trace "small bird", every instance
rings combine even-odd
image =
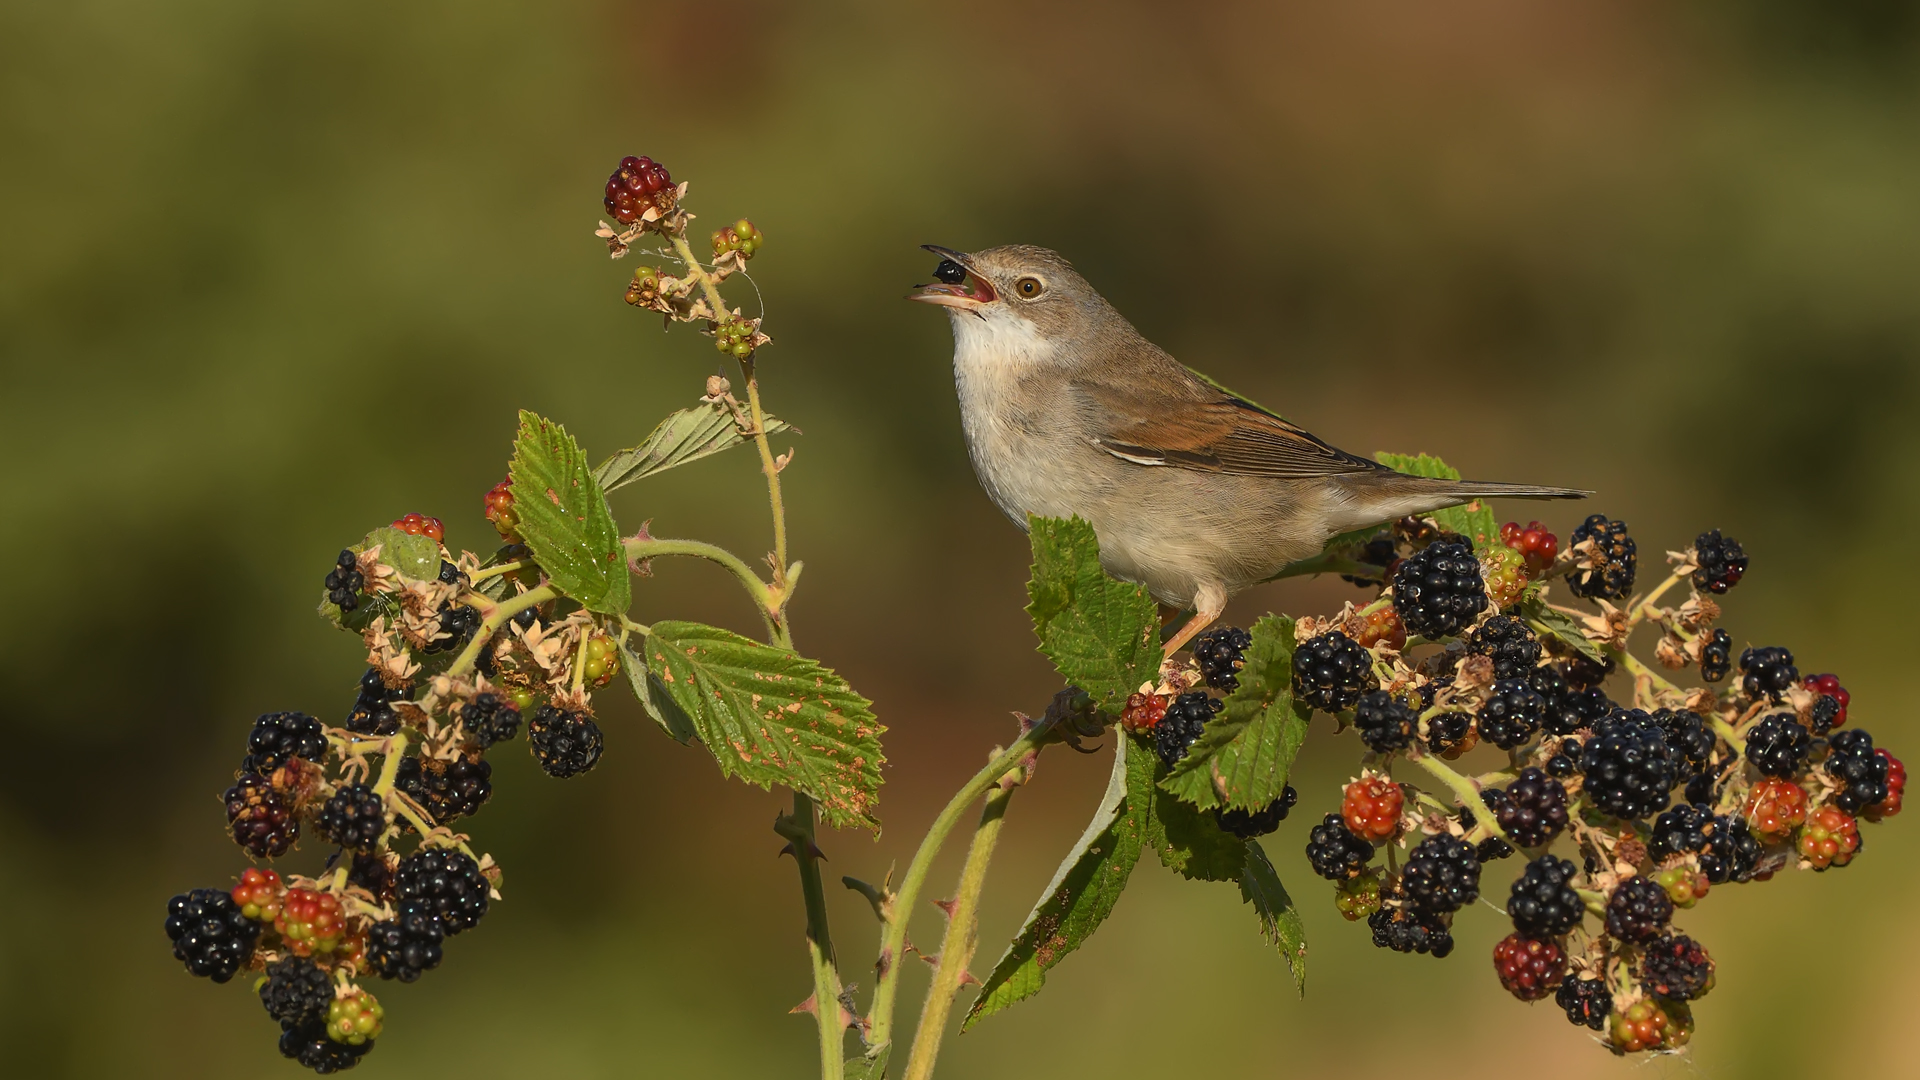
[[[1006,245],[969,254],[924,244],[940,258],[932,284],[918,286],[909,298],[946,307],[955,339],[954,368],[964,432],[975,473],[991,499],[1024,531],[1029,515],[1083,518],[1096,530],[1103,566],[1112,576],[1141,584],[1160,602],[1196,613],[1164,646],[1168,657],[1221,615],[1229,597],[1320,551],[1339,533],[1489,497],[1571,500],[1591,493],[1577,489],[1414,477],[1343,451],[1186,367],[1145,338],[1058,253],[1034,246]]]

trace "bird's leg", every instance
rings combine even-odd
[[[1223,614],[1227,601],[1227,594],[1224,586],[1218,583],[1204,583],[1196,590],[1193,600],[1195,613],[1177,633],[1164,644],[1163,655],[1170,658],[1196,635],[1204,630]]]

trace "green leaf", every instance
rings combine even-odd
[[[623,641],[620,646],[622,664],[630,684],[643,708],[663,729],[674,740],[684,745],[692,743],[698,736],[693,720],[672,696],[665,685]]]
[[[1116,750],[1110,779],[1093,819],[1057,871],[1011,944],[986,980],[962,1024],[963,1032],[981,1019],[1040,992],[1048,970],[1083,945],[1114,908],[1139,857],[1150,814],[1150,801],[1129,796],[1151,782],[1156,755],[1141,752],[1127,736],[1114,738]]]
[[[1243,899],[1255,907],[1260,920],[1262,936],[1277,947],[1289,966],[1298,993],[1304,995],[1307,947],[1305,939],[1304,922],[1263,849],[1257,842],[1250,840],[1246,842],[1245,872],[1240,880]]]
[[[593,612],[622,613],[631,603],[628,570],[618,531],[601,490],[587,467],[581,449],[563,427],[523,409],[509,474],[513,483],[518,530],[543,570],[560,590]]]
[[[1202,809],[1224,806],[1253,810],[1263,809],[1283,793],[1292,763],[1306,735],[1309,710],[1296,708],[1292,696],[1293,621],[1285,616],[1268,615],[1253,625],[1238,688],[1225,698],[1221,712],[1208,721],[1202,733],[1159,786],[1166,791]]]
[[[1135,746],[1136,756],[1148,762],[1148,767],[1132,770],[1129,779],[1137,784],[1128,793],[1130,801],[1153,807],[1145,839],[1164,865],[1190,880],[1239,881],[1247,862],[1246,842],[1221,829],[1212,814],[1183,802],[1155,785],[1168,771],[1155,753],[1144,746]]]
[[[1524,596],[1519,605],[1519,611],[1537,633],[1552,636],[1597,663],[1605,663],[1605,658],[1599,645],[1584,635],[1578,622],[1573,617],[1550,606],[1537,593]]]
[[[1442,529],[1468,537],[1478,549],[1500,543],[1498,522],[1489,506],[1483,500],[1474,500],[1468,504],[1439,510],[1430,515]],[[1427,454],[1407,455],[1379,451],[1375,456],[1376,460],[1398,471],[1415,476],[1455,480],[1462,479],[1461,473],[1438,458]]]
[[[873,1049],[870,1056],[858,1055],[844,1061],[844,1080],[881,1080],[885,1077],[892,1043],[889,1043]]]
[[[1040,648],[1067,682],[1086,691],[1101,711],[1116,712],[1126,697],[1157,676],[1161,658],[1156,605],[1144,588],[1109,577],[1101,567],[1097,539],[1091,525],[1077,517],[1068,520],[1030,517],[1029,527],[1033,558],[1029,610]]]
[[[372,530],[354,551],[365,551],[378,544],[381,549],[379,559],[402,575],[415,580],[430,581],[436,579],[440,569],[441,551],[439,543],[428,536],[411,534],[397,528],[387,526]]]
[[[870,711],[870,702],[853,691],[838,675],[816,662],[716,627],[670,620],[654,624],[645,644],[647,667],[686,714],[725,775],[737,776],[766,788],[778,783],[813,797],[830,825],[878,827],[874,811],[882,778],[881,726]]]
[[[603,492],[608,492],[660,472],[721,452],[746,440],[733,416],[721,403],[703,403],[697,407],[676,411],[661,422],[639,446],[619,452],[598,467],[593,473]],[[768,434],[789,430],[786,423],[767,415],[765,421]]]

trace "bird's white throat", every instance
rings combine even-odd
[[[1050,359],[1055,345],[1043,337],[1033,322],[1016,314],[1002,303],[987,308],[970,310],[948,309],[954,334],[956,374],[963,384],[971,379],[991,379],[1017,375]]]

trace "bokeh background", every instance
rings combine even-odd
[[[788,479],[795,551],[809,567],[794,610],[800,645],[845,672],[891,726],[884,836],[827,835],[830,871],[877,878],[906,857],[941,801],[1054,687],[1022,618],[1025,543],[975,488],[956,424],[945,319],[898,298],[932,269],[917,244],[1041,243],[1064,250],[1152,339],[1350,449],[1433,450],[1477,477],[1587,485],[1636,531],[1647,568],[1712,525],[1745,541],[1755,569],[1725,605],[1736,640],[1791,645],[1806,670],[1841,672],[1859,720],[1897,750],[1917,750],[1903,618],[1919,597],[1899,544],[1915,530],[1920,281],[1919,15],[1913,2],[1154,4],[691,3],[73,3],[0,5],[0,311],[8,601],[0,629],[0,1037],[12,1076],[294,1077],[244,980],[218,988],[182,975],[158,928],[167,896],[239,872],[217,804],[255,713],[300,708],[337,721],[352,702],[359,648],[311,616],[320,578],[340,546],[408,510],[442,515],[455,546],[491,543],[479,496],[502,475],[517,406],[562,418],[596,456],[633,443],[716,369],[708,342],[622,305],[625,274],[592,236],[604,177],[622,153],[651,153],[687,181],[704,229],[749,213],[771,239],[755,266],[776,345],[762,355],[771,407],[804,429]],[[949,1043],[942,1076],[1346,1076],[1415,1066],[1425,1075],[1670,1076],[1910,1075],[1920,994],[1915,822],[1896,818],[1848,870],[1720,889],[1683,920],[1721,963],[1690,1054],[1647,1064],[1614,1060],[1552,1009],[1505,999],[1485,961],[1504,920],[1477,907],[1447,961],[1385,953],[1340,919],[1300,853],[1306,825],[1334,801],[1357,747],[1320,729],[1301,760],[1301,811],[1267,845],[1305,907],[1313,953],[1304,1002],[1230,886],[1189,885],[1144,864],[1109,925],[1030,1002]],[[730,783],[623,705],[608,705],[609,753],[596,773],[561,784],[508,751],[475,834],[506,866],[506,901],[420,985],[380,987],[389,1030],[360,1076],[812,1076],[813,1026],[783,1012],[808,993],[795,877],[768,828],[781,797]],[[1017,800],[985,906],[980,969],[989,968],[1096,801],[1106,762],[1059,754]],[[751,454],[735,453],[617,493],[623,524],[765,550],[764,507]],[[672,564],[636,589],[636,614],[755,626],[728,580],[706,565]],[[832,909],[849,977],[866,982],[877,926],[857,895],[835,892]],[[1295,582],[1254,591],[1233,613],[1330,611],[1346,586]],[[932,948],[939,916],[925,910],[913,936]],[[925,976],[911,974],[901,1010],[916,1011]],[[1551,509],[1562,536],[1585,509]]]

